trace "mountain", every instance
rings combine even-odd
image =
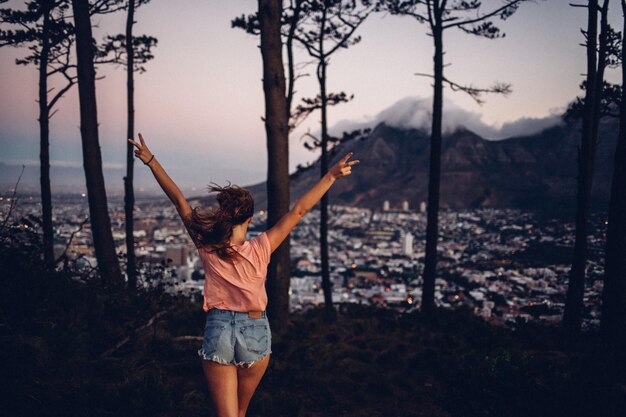
[[[580,142],[580,129],[578,124],[560,124],[528,136],[497,140],[486,140],[464,127],[442,137],[442,168],[440,204],[441,208],[506,207],[555,211],[570,210],[575,207],[578,146]],[[427,202],[429,157],[430,150],[429,135],[425,130],[396,128],[380,122],[366,138],[338,145],[331,159],[333,163],[350,150],[355,152],[355,158],[361,161],[351,176],[337,182],[330,191],[330,203],[382,209],[383,201],[388,200],[392,208],[399,208],[406,199],[412,208],[418,207],[420,202]],[[616,142],[617,124],[615,120],[603,120],[596,156],[592,195],[594,208],[604,208],[608,202]],[[320,172],[319,159],[307,169],[292,175],[291,196],[293,202],[318,180]],[[266,207],[265,182],[246,187],[253,192],[258,208]]]
[[[577,155],[580,142],[580,124],[558,124],[533,134],[498,140],[488,139],[463,126],[452,126],[443,137],[440,206],[444,208],[505,207],[543,210],[570,215],[575,208],[577,165]],[[338,145],[331,153],[333,163],[350,150],[355,151],[355,157],[361,161],[350,176],[337,182],[330,191],[330,203],[381,209],[384,201],[389,200],[391,208],[399,208],[406,199],[413,210],[427,200],[430,140],[427,128],[412,128],[409,123],[395,124],[391,121],[378,123],[368,136]],[[609,198],[618,126],[617,120],[606,118],[601,122],[598,146],[594,168],[592,203],[595,209],[605,209]],[[53,193],[85,191],[83,166],[52,167]],[[291,175],[291,198],[293,202],[318,180],[320,174],[319,161]],[[27,166],[20,184],[20,192],[38,193],[39,166]],[[4,186],[7,190],[14,185],[22,167],[0,163],[0,178],[4,179]],[[104,170],[109,185],[108,194],[115,196],[121,194],[121,187],[113,187],[121,182],[124,170],[109,168]],[[135,181],[138,193],[144,195],[157,184],[147,170],[140,170]],[[256,208],[263,209],[267,206],[265,181],[246,187],[254,194]],[[188,186],[183,190],[190,199],[197,199],[201,205],[212,204],[214,196],[198,195],[196,190]],[[183,185],[190,181],[184,177]],[[158,196],[164,197],[158,189]]]

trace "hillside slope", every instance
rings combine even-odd
[[[485,139],[463,128],[443,137],[442,152],[441,208],[494,207],[509,207],[560,210],[574,206],[576,189],[577,157],[580,135],[578,127],[574,125],[553,126],[535,135],[494,141]],[[332,162],[351,149],[362,162],[354,171],[352,176],[337,183],[330,192],[331,204],[357,205],[363,207],[380,208],[385,200],[389,201],[392,208],[401,206],[402,201],[408,200],[413,209],[422,201],[427,201],[429,157],[430,150],[429,137],[425,131],[397,129],[383,123],[377,126],[368,137],[336,146]],[[617,125],[612,119],[602,122],[600,139],[596,156],[593,190],[593,203],[596,208],[603,208],[608,201],[616,140]],[[293,201],[310,187],[320,175],[318,159],[309,169],[292,176],[291,197]],[[247,187],[254,193],[258,208],[266,206],[265,182]]]

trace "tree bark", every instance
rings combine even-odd
[[[134,175],[134,164],[133,145],[125,139],[126,147],[126,176],[124,177],[125,203],[125,222],[127,261],[128,290],[130,294],[135,294],[137,284],[136,261],[134,247],[134,206],[135,202],[133,181]],[[129,0],[126,27],[126,45],[127,67],[127,138],[134,138],[134,55],[133,32],[135,5],[135,0]]]
[[[439,207],[442,128],[443,86],[443,30],[438,1],[435,1],[434,14],[435,23],[432,28],[434,44],[434,83],[433,106],[430,152],[427,221],[425,257],[425,264],[423,278],[423,288],[421,308],[424,312],[435,308],[435,285],[437,261],[438,227],[438,213]]]
[[[293,13],[294,13],[292,20],[290,24],[289,30],[285,45],[286,47],[288,63],[287,65],[288,71],[288,77],[287,88],[286,103],[288,122],[289,122],[291,115],[291,111],[294,94],[295,78],[295,67],[293,49],[293,44],[295,32],[296,31],[302,4],[302,0],[296,0]]]
[[[584,304],[584,292],[586,272],[588,223],[592,182],[593,166],[599,121],[599,104],[602,85],[605,59],[601,52],[606,50],[606,14],[608,10],[608,0],[606,0],[602,9],[602,33],[600,49],[601,53],[597,57],[598,13],[598,7],[597,0],[590,0],[588,4],[587,55],[586,89],[582,127],[581,144],[578,157],[577,206],[575,240],[573,258],[570,273],[563,319],[563,325],[567,333],[572,336],[580,332],[583,318]]]
[[[39,63],[39,114],[40,136],[40,180],[42,211],[43,235],[44,263],[48,268],[54,267],[54,234],[52,220],[52,209],[50,175],[49,138],[49,124],[50,110],[48,102],[48,64],[50,49],[50,37],[49,39],[51,6],[50,2],[44,2],[42,6],[43,11],[42,46]]]
[[[332,297],[332,284],[330,280],[328,243],[328,216],[329,194],[327,191],[322,197],[320,203],[320,246],[322,286],[323,290],[326,313],[332,316],[334,312]],[[321,121],[322,133],[321,148],[322,152],[321,159],[321,168],[320,177],[322,178],[329,169],[328,152],[327,102],[326,83],[326,62],[322,61],[320,70],[321,112]]]
[[[117,290],[124,284],[113,240],[102,167],[102,162],[98,134],[97,107],[96,100],[93,40],[88,0],[72,0],[76,38],[76,55],[80,110],[80,126],[83,155],[83,161],[85,172],[93,242],[99,270],[104,284],[110,290]]]
[[[329,168],[328,153],[328,132],[327,109],[326,73],[327,65],[324,47],[324,38],[326,19],[326,10],[324,7],[320,31],[319,49],[321,58],[317,70],[317,75],[320,88],[321,106],[321,153],[320,178],[323,178]],[[329,193],[327,192],[322,197],[320,203],[320,247],[321,269],[321,281],[324,297],[325,307],[325,311],[328,318],[333,318],[335,313],[332,298],[332,284],[330,280],[328,242],[328,217]]]
[[[604,278],[601,331],[605,341],[622,346],[626,344],[626,191],[626,139],[626,89],[622,88],[620,111],[620,121],[617,146],[615,154],[611,193],[609,207],[606,244],[605,251],[605,273]],[[624,68],[626,37],[626,1],[622,0],[621,4],[624,18],[622,36],[622,86],[626,86],[626,72]]]
[[[288,161],[288,126],[289,112],[286,96],[286,85],[282,55],[281,23],[282,5],[281,0],[259,0],[258,4],[261,33],[261,52],[263,60],[263,83],[265,98],[265,124],[267,140],[268,160],[267,188],[268,200],[268,228],[274,226],[284,214],[288,213],[290,204]],[[290,265],[290,242],[288,236],[273,254],[268,270],[267,288],[269,301],[268,306],[268,316],[273,320],[284,323],[288,320],[289,308]]]

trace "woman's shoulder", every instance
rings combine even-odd
[[[269,239],[267,235],[267,231],[263,231],[252,238],[245,241],[240,244],[232,245],[229,247],[238,252],[246,251],[251,249],[264,251],[269,247]],[[216,249],[213,245],[206,244],[198,247],[197,248],[201,256],[213,255],[217,256]]]
[[[271,254],[270,245],[269,239],[265,230],[250,240],[251,245],[253,246],[260,255],[260,257],[263,263],[269,263],[270,258]]]
[[[251,244],[261,245],[265,245],[268,241],[269,243],[269,239],[267,236],[267,231],[263,231],[247,241],[245,242],[249,242]]]
[[[263,231],[259,233],[258,233],[251,239],[249,240],[256,240],[263,239],[264,235],[266,238],[267,234],[267,231]]]

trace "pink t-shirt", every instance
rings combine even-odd
[[[222,259],[208,248],[199,248],[199,254],[204,266],[205,274],[203,311],[207,311],[213,308],[227,309],[240,312],[265,310],[267,305],[267,295],[265,287],[267,272],[267,266],[270,260],[271,251],[269,239],[266,232],[262,232],[258,236],[239,245],[231,246],[242,256],[233,263]]]

